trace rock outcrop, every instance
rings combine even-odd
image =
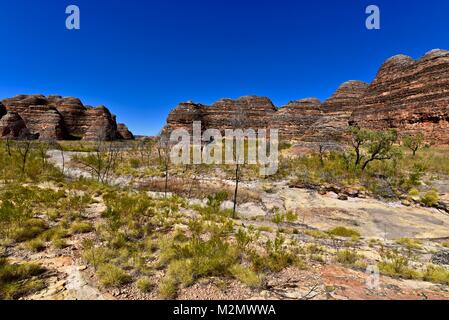
[[[13,139],[17,138],[20,139],[33,139],[38,138],[31,134],[27,128],[24,120],[20,117],[18,113],[10,111],[8,111],[5,115],[1,117],[0,122],[0,138]]]
[[[3,100],[2,105],[8,112],[6,121],[1,117],[5,134],[8,138],[24,138],[23,134],[26,132],[26,137],[35,137],[42,140],[92,140],[103,139],[107,140],[122,139],[132,139],[133,135],[128,130],[128,134],[122,134],[118,129],[115,117],[106,107],[102,106],[95,108],[83,105],[79,99],[71,97],[51,96],[46,97],[42,95],[19,95],[11,98]],[[16,123],[15,128],[21,127],[24,122],[25,127],[18,131],[5,129],[12,123]],[[0,108],[0,115],[2,114],[1,107]]]
[[[304,135],[312,125],[322,118],[321,103],[319,99],[313,98],[304,99],[290,102],[285,106],[280,108],[274,115],[269,123],[269,128],[279,128],[279,133],[282,138],[289,140],[294,140]]]
[[[349,81],[342,84],[329,99],[322,103],[314,98],[293,101],[278,109],[272,103],[268,98],[251,96],[234,99],[223,99],[209,106],[189,102],[180,104],[169,114],[164,131],[168,132],[177,128],[191,129],[193,121],[201,121],[203,130],[213,128],[222,130],[234,127],[236,118],[242,118],[244,127],[256,129],[263,128],[278,128],[281,138],[307,143],[318,144],[335,143],[346,139],[348,125],[356,125],[377,130],[396,127],[400,133],[424,132],[427,143],[449,144],[449,52],[444,50],[433,50],[416,60],[403,55],[398,55],[387,60],[380,69],[371,84],[358,81]]]
[[[344,83],[336,90],[332,96],[323,103],[321,107],[322,113],[315,123],[311,123],[306,132],[302,138],[303,141],[312,142],[317,142],[323,144],[334,144],[344,139],[345,139],[346,129],[353,111],[359,107],[359,101],[370,85],[364,82],[351,80]]]
[[[4,105],[0,102],[0,120],[7,112],[7,111]]]
[[[125,124],[121,123],[120,122],[117,126],[117,132],[119,136],[120,139],[125,140],[134,140],[135,138],[131,131],[128,128]]]
[[[360,101],[360,108],[355,109],[350,121],[355,124],[373,129],[396,128],[402,133],[423,132],[428,142],[445,144],[449,143],[449,51],[441,50],[433,50],[416,60],[403,55],[398,55],[387,60],[380,69],[375,78]]]

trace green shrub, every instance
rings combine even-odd
[[[82,246],[83,244],[83,258],[94,267],[95,270],[97,270],[99,266],[106,263],[115,257],[115,252],[107,248],[101,247],[95,247],[92,241],[88,240],[84,240]]]
[[[30,219],[25,221],[23,225],[16,228],[12,230],[11,238],[17,242],[21,242],[29,240],[35,238],[44,232],[48,227],[45,221],[40,219]]]
[[[152,281],[147,277],[142,277],[138,279],[136,283],[138,289],[143,292],[150,292],[152,289],[154,285]]]
[[[43,241],[40,239],[36,238],[28,241],[24,243],[24,247],[29,250],[36,252],[42,251],[45,249],[45,245]]]
[[[222,202],[226,200],[228,197],[228,196],[227,192],[223,191],[221,192],[219,192],[213,195],[210,195],[207,197],[208,199],[207,205],[217,210],[218,210]]]
[[[68,246],[67,242],[63,239],[56,239],[58,238],[52,240],[52,242],[53,246],[58,249],[63,249],[67,247],[68,247]]]
[[[298,214],[291,211],[287,211],[285,215],[285,217],[286,221],[290,222],[294,222],[297,221],[298,217]]]
[[[336,261],[342,264],[347,265],[351,265],[351,266],[356,264],[360,257],[354,250],[341,250],[337,252],[336,257]]]
[[[243,283],[249,286],[249,287],[256,288],[261,286],[261,280],[259,276],[254,272],[248,268],[243,266],[240,264],[234,264],[230,269],[230,273],[237,279]]]
[[[65,238],[69,235],[68,234],[67,230],[60,225],[59,225],[57,226],[56,226],[47,230],[40,235],[39,238],[46,241],[51,241],[59,239]]]
[[[410,252],[407,252],[405,255],[398,250],[386,250],[382,249],[381,252],[382,261],[378,263],[379,270],[380,272],[389,276],[404,278],[409,279],[418,279],[422,276],[419,272],[409,267],[410,261]]]
[[[297,263],[299,257],[290,251],[285,245],[285,237],[278,232],[274,241],[268,240],[265,244],[265,248],[266,254],[261,255],[255,252],[251,252],[251,259],[253,266],[256,271],[269,271],[278,272],[289,266],[294,265]]]
[[[430,265],[428,265],[424,273],[423,278],[426,282],[427,281],[444,284],[449,284],[449,269],[440,266]]]
[[[178,290],[176,285],[172,279],[167,278],[163,280],[159,284],[158,288],[159,296],[163,299],[173,299],[176,295]]]
[[[334,236],[349,238],[355,237],[356,238],[360,237],[360,233],[355,230],[340,226],[332,229],[327,232],[329,235]]]
[[[260,226],[256,228],[258,229],[257,230],[261,232],[269,232],[269,233],[273,232],[273,228],[269,226]]]
[[[71,226],[70,229],[71,233],[75,234],[88,233],[92,231],[93,230],[93,226],[92,223],[84,221],[74,221]]]
[[[186,286],[190,285],[193,282],[195,270],[193,268],[193,261],[189,259],[183,260],[175,260],[170,263],[167,270],[167,278],[171,278],[174,283]]]
[[[124,271],[122,269],[111,264],[103,264],[98,268],[97,274],[99,278],[102,285],[106,287],[119,287],[126,284],[130,282],[132,278]]]
[[[329,238],[329,235],[323,231],[317,230],[308,229],[304,231],[304,235],[305,234],[312,237],[316,238],[321,239]]]
[[[281,223],[285,220],[285,215],[277,211],[273,216],[271,220],[272,220],[272,222],[279,225]]]
[[[419,240],[407,238],[401,238],[395,241],[397,243],[409,249],[421,249],[421,243]]]
[[[422,197],[421,198],[421,202],[426,206],[431,207],[437,204],[439,200],[439,196],[437,191],[435,190],[430,190]]]
[[[42,290],[45,286],[44,282],[40,279],[32,278],[39,276],[46,270],[39,265],[26,263],[22,264],[9,264],[7,260],[0,258],[0,299],[17,299],[28,294],[31,294],[37,291]]]

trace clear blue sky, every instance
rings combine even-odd
[[[449,49],[449,0],[408,1],[396,0],[338,0],[333,1],[239,0],[52,0],[0,0],[0,98],[26,93],[57,94],[80,97],[85,104],[106,105],[137,134],[156,134],[163,125],[168,112],[180,102],[190,100],[205,103],[211,103],[223,97],[235,98],[244,95],[257,95],[268,96],[279,106],[296,99],[311,96],[326,100],[341,82],[352,79],[371,81],[379,67],[386,58],[399,53],[404,53],[416,58],[433,48]],[[377,4],[381,10],[381,31],[368,31],[365,27],[365,7],[370,4]],[[65,28],[65,7],[70,4],[79,5],[81,12],[81,31],[70,31]]]

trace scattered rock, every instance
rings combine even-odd
[[[449,251],[445,250],[441,251],[440,251],[434,254],[433,254],[431,259],[432,263],[442,265],[449,265]]]
[[[401,202],[402,205],[407,206],[411,206],[411,202],[409,200],[405,199],[404,198]]]
[[[358,190],[354,188],[347,188],[342,192],[345,192],[343,193],[349,197],[355,198],[358,197],[359,193],[359,190]]]

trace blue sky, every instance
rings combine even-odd
[[[403,53],[416,58],[433,48],[449,49],[449,2],[445,0],[407,1],[397,0],[362,0],[314,1],[260,0],[255,1],[233,0],[68,0],[0,0],[0,99],[23,93],[57,94],[80,97],[85,104],[95,105],[104,104],[137,134],[156,134],[163,125],[168,112],[180,102],[190,100],[207,104],[224,97],[233,98],[245,95],[269,96],[278,107],[292,100],[313,96],[325,100],[344,81],[352,79],[371,81],[383,61],[392,55]],[[79,5],[81,12],[81,31],[70,31],[65,28],[65,7],[71,4]],[[379,5],[381,12],[381,31],[370,31],[365,28],[365,8],[370,4]]]

